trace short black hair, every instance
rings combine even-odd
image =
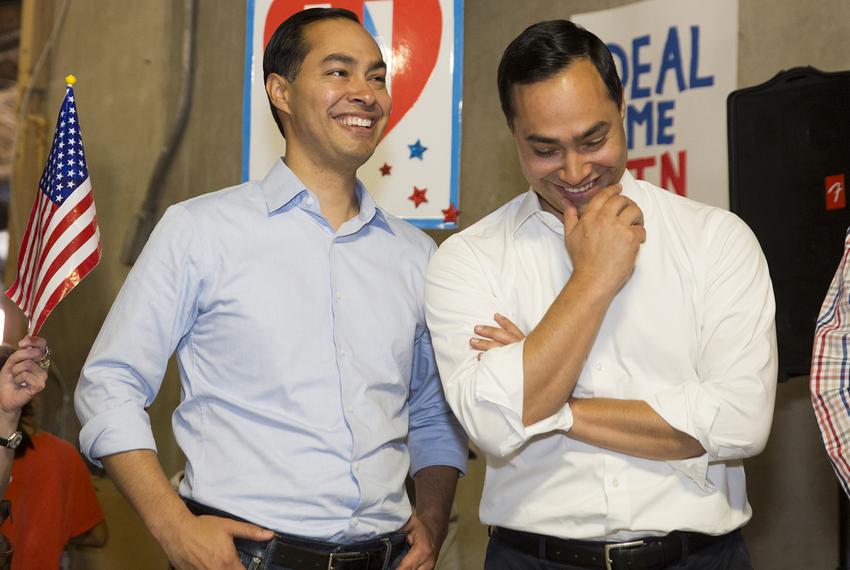
[[[498,90],[502,109],[509,125],[513,126],[515,111],[513,100],[513,87],[543,81],[552,77],[578,60],[586,59],[593,63],[605,84],[609,95],[619,109],[623,101],[623,88],[612,56],[606,45],[594,34],[567,20],[553,20],[537,23],[527,28],[509,44],[502,56],[498,70]]]
[[[271,73],[276,73],[286,78],[290,82],[295,81],[309,48],[304,38],[304,29],[309,25],[323,20],[334,19],[347,19],[359,24],[358,16],[349,10],[338,8],[311,8],[295,13],[278,26],[265,48],[263,60],[263,78],[265,83]],[[283,126],[273,104],[269,101],[273,117],[281,133],[285,137]]]

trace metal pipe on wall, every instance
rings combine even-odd
[[[157,216],[168,172],[187,125],[190,113],[194,71],[197,0],[184,0],[184,27],[182,43],[181,80],[178,115],[167,141],[162,148],[154,170],[149,182],[146,196],[124,245],[121,257],[123,263],[130,266],[134,264],[157,222]]]

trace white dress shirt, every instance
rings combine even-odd
[[[759,453],[764,448],[772,420],[777,368],[773,296],[768,270],[756,238],[741,220],[729,212],[688,200],[633,178],[627,171],[622,180],[623,193],[638,204],[644,215],[647,238],[639,253],[634,272],[610,305],[574,391],[573,396],[644,400],[671,426],[697,439],[707,452],[697,459],[664,462],[628,456],[567,438],[573,420],[568,405],[553,416],[528,427],[523,427],[523,342],[487,351],[480,360],[469,344],[475,324],[492,324],[496,311],[512,319],[526,334],[536,326],[571,275],[572,265],[564,246],[562,221],[541,209],[537,195],[531,190],[445,242],[432,259],[427,275],[426,312],[446,396],[460,422],[488,460],[480,515],[483,523],[565,538],[600,540],[624,540],[681,529],[719,535],[741,526],[750,518],[742,459]]]

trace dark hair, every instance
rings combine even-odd
[[[502,109],[508,122],[512,127],[515,114],[513,103],[513,85],[531,84],[551,78],[578,60],[586,59],[591,61],[605,83],[609,95],[619,109],[622,103],[623,88],[612,56],[606,45],[594,34],[567,20],[553,20],[537,23],[527,28],[508,45],[502,57],[498,70],[498,90]]]
[[[295,81],[309,48],[304,38],[304,29],[309,25],[326,19],[348,19],[359,24],[359,20],[356,14],[348,10],[339,8],[310,8],[296,13],[285,20],[276,30],[265,48],[263,60],[263,78],[265,83],[271,73],[276,73],[286,78],[290,82]],[[285,137],[283,126],[274,106],[269,98],[270,109],[281,134]]]

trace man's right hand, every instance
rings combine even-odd
[[[612,185],[601,190],[587,205],[580,216],[574,205],[570,201],[564,200],[564,217],[565,245],[573,264],[573,276],[585,279],[590,283],[613,296],[620,290],[632,272],[640,246],[646,239],[642,211],[633,201],[621,194],[621,185]]]
[[[267,541],[273,537],[273,532],[252,524],[214,516],[196,516],[189,513],[169,529],[158,537],[160,544],[174,567],[179,570],[244,570],[234,544],[235,537],[256,541]]]

